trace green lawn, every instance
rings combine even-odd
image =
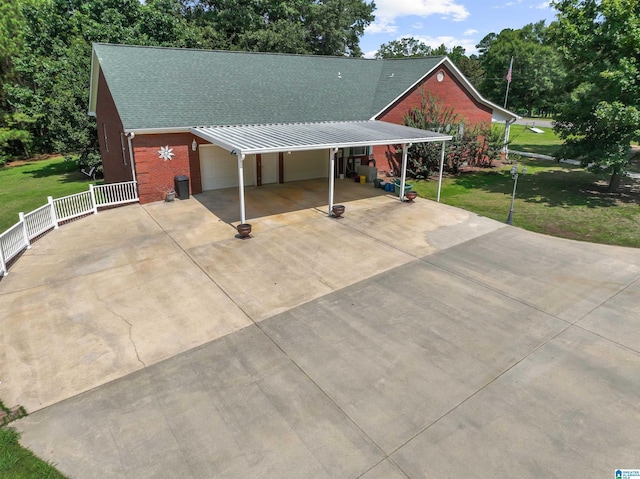
[[[65,477],[61,474],[51,465],[34,456],[32,452],[20,446],[19,441],[19,434],[11,428],[7,427],[0,427],[0,477],[8,479],[65,479]]]
[[[531,131],[524,125],[512,125],[510,131],[510,140],[509,149],[519,151],[542,154],[552,156],[563,142],[559,137],[555,135],[552,128],[542,127],[535,126],[545,132],[541,134]]]
[[[598,243],[640,247],[640,181],[624,179],[620,194],[611,194],[606,191],[608,177],[599,177],[578,167],[546,161],[523,159],[519,164],[527,166],[528,174],[519,176],[513,220],[513,224],[525,229],[555,236]],[[497,170],[483,171],[443,179],[441,201],[502,222],[507,220],[514,183],[509,173],[510,165]],[[424,198],[435,199],[437,194],[437,180],[414,182],[414,189]]]
[[[57,198],[88,190],[88,185],[91,181],[88,177],[81,173],[74,161],[65,161],[61,156],[45,160],[34,161],[18,166],[7,166],[0,168],[0,234],[17,222],[19,212],[29,212],[45,204],[49,195]]]

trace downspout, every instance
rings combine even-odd
[[[132,179],[134,187],[135,196],[138,197],[137,182],[134,164],[134,157],[132,144],[132,140],[135,136],[135,133],[132,131],[126,134],[127,138],[130,158],[130,163],[132,175]]]

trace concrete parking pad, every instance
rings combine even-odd
[[[433,254],[426,261],[504,293],[511,297],[568,321],[576,321],[620,292],[636,279],[640,273],[640,251],[633,249],[577,242],[531,233],[514,227],[498,232],[492,232],[477,239],[469,247],[462,245],[445,254]]]
[[[616,468],[640,467],[640,385],[640,350],[637,346],[640,251],[561,240],[530,233],[425,200],[403,205],[389,194],[368,195],[343,184],[348,215],[342,220],[328,218],[313,187],[288,203],[287,210],[254,217],[254,237],[245,241],[223,234],[233,229],[232,213],[195,199],[114,210],[67,225],[34,245],[0,283],[0,398],[11,405],[26,401],[31,415],[13,424],[23,433],[23,443],[71,477],[180,477],[416,478],[428,477],[606,477]],[[72,256],[83,241],[87,251],[103,251],[104,261],[96,265],[89,256],[63,261],[62,249]],[[250,201],[263,202],[285,190],[261,190]],[[66,229],[75,230],[59,249],[54,240]],[[82,237],[82,221],[96,221],[89,237]],[[129,228],[120,229],[117,212],[123,210]],[[138,234],[146,251],[132,251]],[[46,263],[48,269],[40,277],[36,265]]]
[[[570,328],[538,351],[418,436],[391,457],[411,477],[517,477],[527,479],[573,477],[614,477],[614,470],[621,468],[640,468],[640,439],[637,434],[640,423],[640,383],[637,379],[640,372],[640,355],[578,328]]]
[[[175,253],[164,257],[152,259],[4,295],[0,304],[0,315],[3,319],[0,335],[3,353],[0,363],[0,397],[11,404],[21,404],[29,411],[37,410],[184,351],[247,326],[250,322],[238,307],[218,288],[207,286],[208,277],[183,254]]]
[[[321,478],[356,477],[382,460],[385,456],[257,327],[253,326],[169,361],[151,367],[101,388],[99,395],[91,392],[29,417],[25,440],[37,437],[46,442],[37,446],[52,452],[49,456],[71,477],[94,478],[114,477],[123,478]]]
[[[262,326],[287,355],[296,362],[388,455],[445,413],[567,327],[566,323],[444,271],[421,262],[416,262],[379,277],[375,277],[317,301],[265,321]]]
[[[577,323],[580,327],[617,342],[633,350],[640,351],[640,279],[636,281],[615,295],[611,300],[596,308]]]
[[[44,236],[33,244],[11,268],[9,276],[3,279],[0,285],[0,294],[27,289],[109,269],[166,255],[179,251],[174,241],[158,226],[157,222],[137,205],[103,211],[98,214],[78,219]]]
[[[241,241],[213,243],[189,250],[190,255],[243,310],[253,321],[259,321],[373,275],[414,260],[411,256],[372,239],[348,227],[339,220],[316,217],[315,221],[305,221],[273,229],[262,230],[257,228],[255,237],[248,241]]]
[[[203,244],[230,239],[235,235],[235,228],[230,224],[225,222],[216,216],[199,202],[192,199],[187,201],[157,202],[145,205],[144,208],[162,229],[165,234],[172,239],[183,249],[192,248]]]

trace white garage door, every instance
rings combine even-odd
[[[284,180],[285,182],[328,177],[329,161],[329,154],[328,150],[312,150],[310,151],[299,151],[284,155]]]
[[[238,169],[237,156],[230,154],[230,152],[214,145],[202,145],[200,148],[200,158],[202,185],[203,191],[226,188],[235,187],[239,186],[238,177]],[[255,156],[249,154],[244,161],[244,182],[245,186],[255,185]]]

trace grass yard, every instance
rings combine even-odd
[[[512,125],[510,132],[510,140],[509,149],[513,150],[552,156],[562,144],[563,140],[556,136],[552,128],[535,126],[545,132],[541,134],[531,131],[524,125]]]
[[[608,177],[599,177],[578,167],[547,161],[523,159],[519,164],[527,166],[527,174],[519,176],[513,219],[513,225],[529,230],[560,237],[598,243],[636,247],[640,247],[640,180],[623,179],[620,193],[612,194],[607,192]],[[507,222],[514,182],[509,173],[510,165],[495,170],[467,173],[443,179],[441,201],[502,222]],[[414,182],[414,189],[423,197],[435,200],[437,193],[437,180]]]
[[[0,427],[0,477],[8,479],[30,479],[34,478],[43,479],[65,479],[65,477],[61,474],[51,465],[34,456],[32,452],[19,445],[19,434],[11,428],[7,427]]]
[[[0,234],[18,221],[18,212],[26,213],[46,204],[48,195],[57,198],[88,190],[88,185],[91,181],[88,177],[81,173],[74,162],[64,160],[61,156],[44,160],[33,161],[17,166],[7,166],[0,168]]]

